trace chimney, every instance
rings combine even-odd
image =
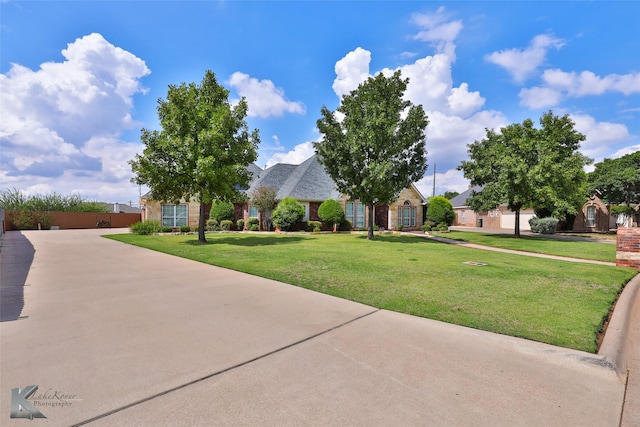
[[[114,213],[120,213],[120,209],[119,204],[117,201],[115,204],[114,202]]]

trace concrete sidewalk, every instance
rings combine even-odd
[[[508,425],[617,426],[625,416],[632,421],[633,411],[625,411],[634,392],[629,390],[624,411],[626,375],[616,372],[609,358],[381,310],[276,282],[127,245],[99,237],[109,229],[107,230],[8,232],[0,252],[4,279],[24,280],[24,307],[19,319],[0,323],[0,425],[25,425],[26,420],[10,418],[11,389],[39,385],[38,391],[30,398],[47,418],[33,421],[39,425],[293,425]],[[33,247],[33,259],[27,275],[5,274],[16,265],[5,261],[26,241]]]

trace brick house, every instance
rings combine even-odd
[[[317,211],[321,203],[329,198],[340,202],[347,218],[355,228],[368,226],[368,208],[356,200],[350,200],[335,189],[335,184],[315,155],[298,165],[278,163],[264,170],[253,164],[248,167],[254,177],[245,193],[249,194],[259,186],[267,186],[277,190],[277,199],[281,200],[286,197],[293,197],[304,207],[305,211],[301,226],[305,226],[308,221],[320,221]],[[424,198],[413,184],[401,191],[397,201],[389,205],[376,206],[374,212],[374,223],[382,229],[393,229],[402,222],[403,229],[416,230],[423,224]],[[143,207],[142,219],[156,219],[161,221],[164,226],[178,227],[182,225],[188,225],[192,228],[198,227],[199,203],[182,201],[178,204],[165,203],[153,200],[147,194],[140,199]],[[244,219],[246,223],[249,218],[261,218],[258,209],[250,203],[234,203],[236,219]]]
[[[473,186],[457,196],[450,200],[453,206],[456,215],[452,225],[457,226],[463,226],[504,229],[513,230],[515,227],[515,213],[510,210],[506,204],[502,204],[492,210],[475,212],[467,205],[467,200],[471,195],[473,191],[478,192],[482,190],[482,186]],[[522,209],[520,212],[520,231],[530,231],[529,219],[535,215],[532,209]]]

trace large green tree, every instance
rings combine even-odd
[[[640,203],[640,150],[633,153],[625,155],[617,159],[605,159],[601,162],[595,164],[595,170],[588,174],[588,187],[589,192],[597,192],[603,201],[610,204],[623,204],[629,205]]]
[[[373,240],[373,217],[374,207],[379,204],[388,204],[396,200],[401,190],[422,177],[427,169],[425,130],[428,124],[428,119],[421,105],[414,106],[411,102],[403,99],[409,79],[402,79],[399,71],[387,78],[382,73],[370,78],[349,94],[342,97],[341,104],[334,113],[323,106],[321,112],[322,116],[317,123],[323,139],[313,144],[320,160],[336,184],[337,190],[355,200],[359,200],[368,207],[368,239]]]
[[[243,97],[234,107],[228,101],[229,90],[218,84],[214,73],[208,70],[199,86],[193,83],[169,86],[166,100],[159,98],[157,110],[162,131],[142,129],[141,138],[144,148],[142,155],[136,155],[135,159],[129,162],[134,173],[133,183],[148,185],[154,199],[171,202],[194,199],[200,201],[199,241],[205,243],[205,204],[216,199],[230,201],[239,196],[239,188],[247,188],[251,177],[246,167],[257,159],[258,130],[250,132],[245,120],[248,107]]]
[[[470,207],[476,211],[493,209],[503,203],[507,203],[509,209],[516,214],[514,235],[520,237],[520,211],[525,208],[533,208],[539,211],[548,212],[561,220],[568,214],[575,214],[581,203],[586,175],[583,167],[592,161],[579,152],[580,144],[586,137],[574,129],[574,123],[567,114],[562,117],[554,116],[550,110],[540,118],[540,128],[535,128],[532,119],[527,119],[521,124],[512,124],[501,129],[499,133],[488,129],[485,138],[468,145],[469,160],[462,162],[458,169],[463,171],[466,178],[470,179],[472,185],[485,186],[480,192],[473,192],[468,202]]]

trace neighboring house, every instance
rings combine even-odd
[[[506,204],[502,204],[493,210],[476,212],[468,206],[467,201],[473,191],[479,192],[483,188],[480,186],[471,187],[451,200],[456,215],[453,225],[460,226],[507,229],[511,230],[515,229],[515,213],[510,210]],[[533,209],[522,209],[520,212],[520,231],[530,231],[529,219],[535,216]]]
[[[286,197],[293,197],[304,206],[305,212],[302,222],[319,221],[318,210],[321,203],[328,199],[338,200],[344,209],[346,218],[356,228],[368,226],[368,208],[357,201],[350,200],[335,189],[335,184],[315,155],[298,165],[277,164],[263,170],[254,164],[250,165],[249,169],[253,174],[253,178],[246,192],[249,196],[258,186],[267,186],[277,190],[277,199],[281,200]],[[423,222],[424,198],[413,184],[408,188],[402,190],[397,201],[390,205],[376,206],[374,213],[374,223],[383,229],[393,229],[399,224],[403,224],[403,229],[419,229]],[[152,201],[147,193],[140,201],[143,208],[143,219],[157,219],[162,221],[163,226],[178,227],[182,225],[188,225],[193,228],[198,226],[199,203],[182,201],[177,204]],[[245,223],[250,218],[261,218],[258,209],[250,203],[234,203],[236,219],[244,219]]]
[[[572,229],[573,231],[590,232],[607,232],[611,229],[616,229],[616,218],[611,216],[609,208],[600,198],[594,195],[592,196],[586,201],[581,210],[576,216]]]

